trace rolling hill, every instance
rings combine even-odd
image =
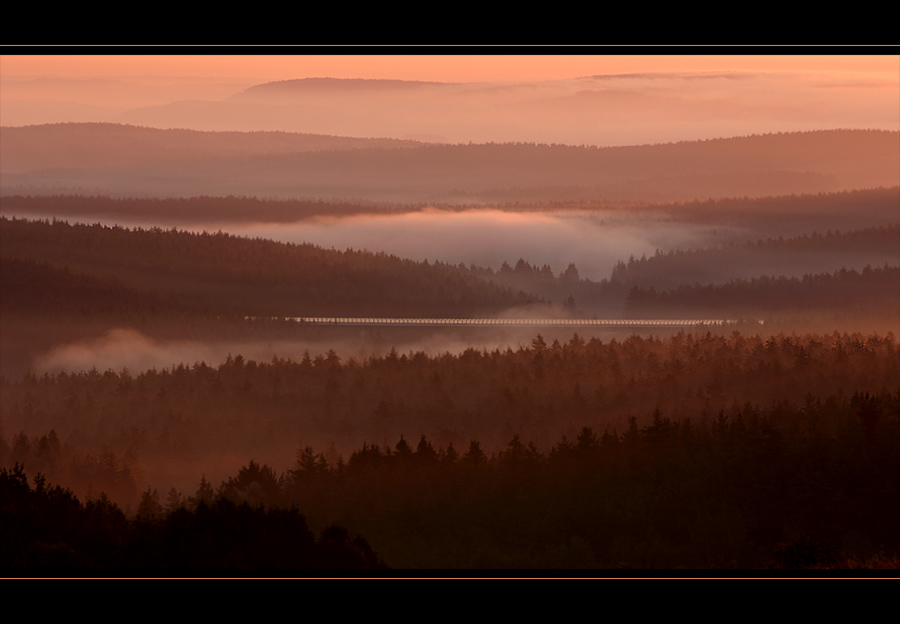
[[[680,201],[714,198],[832,192],[900,184],[900,132],[846,130],[760,135],[702,141],[606,148],[525,143],[424,144],[275,133],[217,133],[177,130],[157,130],[112,124],[65,124],[0,129],[1,160],[0,191],[5,195],[84,193],[122,197],[163,197],[209,195],[231,195],[276,198],[317,198],[395,202],[490,202],[543,200]]]

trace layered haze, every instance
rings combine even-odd
[[[261,505],[259,473],[287,468],[265,505],[294,505],[323,527],[346,522],[403,565],[566,566],[766,565],[778,546],[808,532],[831,544],[852,544],[856,530],[896,546],[895,473],[900,381],[896,340],[900,330],[900,55],[589,55],[575,49],[559,55],[266,55],[0,55],[0,469],[22,463],[90,499],[105,491],[130,511],[169,491],[168,513],[190,499],[202,475],[206,488],[242,470],[244,486],[218,489]],[[833,483],[844,483],[845,523],[831,532]],[[700,484],[690,475],[710,475],[709,487],[677,491],[671,485]],[[786,486],[795,474],[818,474],[814,485]],[[66,549],[49,539],[34,547],[49,557]],[[705,555],[714,531],[723,535],[720,555]],[[651,530],[631,530],[637,517],[660,519]],[[690,463],[714,442],[716,462]],[[597,491],[580,489],[587,478],[607,474]],[[822,505],[803,507],[810,491],[821,492]],[[470,543],[453,537],[460,528],[478,533]],[[859,508],[871,512],[868,529],[856,523]],[[531,498],[539,482],[552,496]],[[509,324],[477,323],[472,319],[510,319]],[[629,496],[607,505],[617,487]],[[571,496],[571,515],[555,496]],[[753,473],[762,481],[720,477]],[[435,552],[474,552],[473,559]]]
[[[391,254],[408,259],[498,270],[521,260],[559,275],[574,264],[583,280],[609,279],[617,263],[662,253],[893,224],[900,219],[891,193],[872,198],[841,194],[900,186],[900,92],[891,57],[873,57],[864,69],[853,70],[847,57],[815,59],[805,71],[797,59],[724,57],[704,60],[647,59],[643,71],[617,57],[575,58],[571,66],[594,71],[525,77],[427,78],[420,74],[378,78],[363,73],[259,79],[218,70],[198,79],[185,74],[155,75],[150,63],[141,74],[91,75],[89,58],[80,73],[28,75],[22,58],[4,56],[0,116],[0,211],[6,216],[95,222],[130,227],[217,231],[290,243]],[[795,264],[783,259],[774,264],[782,275],[802,276],[803,267],[847,268],[826,262]],[[846,256],[857,271],[881,256]],[[736,266],[719,276],[753,277]],[[811,210],[806,199],[828,195]]]
[[[17,126],[65,122],[113,122],[151,127],[225,131],[279,131],[362,137],[385,137],[447,143],[515,141],[607,146],[709,139],[777,131],[787,132],[837,128],[900,129],[896,113],[900,103],[895,80],[888,74],[769,71],[654,71],[573,76],[554,80],[457,82],[314,77],[255,83],[251,78],[98,77],[3,76],[0,126]],[[610,63],[597,56],[597,70]]]

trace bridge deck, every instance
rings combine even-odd
[[[704,325],[720,325],[736,323],[736,320],[722,319],[571,319],[489,318],[398,318],[358,317],[292,317],[287,319],[302,323],[332,325],[391,326],[520,326],[543,327],[583,327],[587,326],[624,327],[692,327]]]

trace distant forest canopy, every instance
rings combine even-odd
[[[107,452],[82,469],[71,461],[78,452],[54,433],[0,440],[0,558],[7,568],[164,568],[280,567],[381,565],[380,560],[397,568],[611,569],[634,568],[830,569],[897,568],[900,563],[896,526],[900,520],[900,456],[900,391],[879,393],[838,391],[797,403],[782,401],[768,406],[734,405],[715,414],[676,418],[658,408],[646,419],[629,418],[623,430],[585,426],[568,431],[543,450],[517,433],[492,452],[477,437],[460,446],[414,435],[355,445],[346,457],[301,441],[293,457],[275,466],[254,459],[226,473],[218,486],[204,474],[180,485],[138,486],[126,463]],[[314,534],[322,530],[319,542],[340,558],[310,562]],[[109,487],[127,482],[135,493],[116,506]],[[79,502],[57,482],[83,492],[85,481],[94,487]],[[101,479],[120,465],[125,468],[116,482]]]
[[[371,139],[273,131],[249,132],[212,132],[183,129],[162,129],[110,123],[61,123],[18,127],[0,127],[0,167],[5,174],[44,169],[149,164],[163,162],[189,162],[315,151],[369,148],[398,148],[420,146],[418,141],[381,138]]]
[[[745,225],[757,232],[771,232],[770,236],[776,237],[789,232],[804,234],[815,232],[824,233],[829,229],[846,230],[897,223],[900,218],[900,186],[893,186],[832,193],[800,194],[776,197],[725,198],[701,201],[697,200],[649,206],[644,210],[665,213],[676,221],[701,222],[710,224],[729,223]]]
[[[0,560],[7,569],[163,569],[351,567],[446,568],[594,569],[653,568],[896,569],[900,563],[896,526],[900,520],[900,456],[900,392],[884,389],[878,393],[841,391],[764,405],[744,404],[678,418],[658,407],[647,419],[629,418],[624,428],[569,427],[544,449],[516,432],[492,451],[476,437],[463,444],[439,443],[424,433],[356,444],[345,456],[303,440],[291,459],[241,461],[217,480],[206,470],[175,485],[156,475],[159,485],[149,485],[134,452],[123,459],[110,452],[83,455],[55,434],[0,436]],[[815,360],[821,350],[806,352]]]
[[[896,316],[900,307],[900,266],[867,267],[860,271],[843,269],[832,273],[808,274],[800,278],[762,276],[748,280],[736,279],[719,285],[683,284],[666,291],[658,292],[652,287],[645,289],[634,287],[627,294],[624,309],[629,318],[652,318],[701,314],[726,316],[741,315],[745,317],[756,314],[770,317],[788,312],[796,314],[805,312],[814,314],[828,312],[863,318],[893,319],[896,329],[900,330],[900,319]]]
[[[521,257],[513,266],[506,262],[497,270],[470,265],[469,270],[511,290],[532,293],[549,301],[557,302],[576,315],[606,314],[614,316],[680,318],[685,314],[706,317],[714,312],[756,316],[788,310],[799,312],[827,311],[860,313],[877,309],[882,317],[900,306],[896,272],[900,266],[900,224],[843,232],[827,232],[788,238],[769,239],[702,249],[677,250],[619,262],[608,279],[596,281],[581,277],[574,263],[558,274],[548,265],[534,266]]]
[[[620,261],[609,278],[597,282],[581,278],[574,263],[558,273],[548,265],[534,267],[521,257],[514,266],[504,263],[499,269],[410,261],[380,253],[328,250],[312,245],[299,245],[220,234],[196,234],[175,230],[128,228],[0,218],[3,255],[4,310],[46,314],[88,314],[136,316],[196,314],[267,316],[491,316],[508,308],[549,301],[560,305],[559,314],[622,314],[626,295],[634,287],[663,291],[683,286],[678,299],[685,306],[701,311],[710,291],[698,287],[729,283],[733,310],[810,309],[809,300],[819,301],[821,309],[852,308],[849,284],[828,282],[827,276],[849,266],[853,277],[867,267],[868,297],[893,302],[893,288],[880,289],[879,284],[889,285],[893,273],[879,266],[900,266],[900,225],[777,239],[699,250],[659,252],[653,257]],[[839,288],[830,296],[808,298],[807,288],[815,275],[820,288]],[[647,293],[631,297],[649,302]],[[806,275],[803,286],[795,279]]]
[[[438,262],[416,262],[381,253],[328,250],[309,244],[298,245],[222,234],[199,234],[156,228],[150,230],[0,218],[0,240],[3,257],[3,310],[64,315],[85,307],[93,314],[108,308],[145,314],[168,311],[177,315],[189,311],[216,316],[343,316],[349,314],[367,316],[489,316],[510,307],[539,302],[538,298],[496,286],[460,268]]]
[[[780,276],[801,276],[805,274],[829,272],[841,269],[861,269],[868,265],[900,265],[900,222],[890,225],[842,232],[828,230],[790,238],[768,238],[742,244],[734,244],[702,249],[673,250],[665,252],[658,250],[654,256],[618,262],[609,278],[629,286],[652,287],[658,290],[672,288],[682,284],[715,284],[737,279],[767,275]]]
[[[179,222],[208,224],[211,229],[222,223],[288,223],[315,217],[340,217],[365,214],[383,214],[415,212],[426,207],[422,204],[410,204],[328,201],[320,199],[272,199],[240,196],[203,196],[160,198],[130,198],[89,195],[41,195],[35,196],[5,195],[0,198],[0,214],[23,217],[32,216],[67,218],[129,218],[149,221],[162,220]]]
[[[847,334],[766,335],[733,331],[729,335],[683,331],[666,338],[586,339],[572,332],[567,340],[546,340],[539,334],[518,349],[468,350],[458,354],[390,353],[343,359],[333,352],[294,360],[278,358],[263,363],[236,355],[217,365],[200,362],[138,372],[89,370],[0,380],[0,418],[7,462],[21,461],[84,494],[101,487],[123,504],[145,487],[194,486],[202,474],[215,481],[251,458],[277,464],[289,461],[299,447],[312,446],[328,456],[332,467],[341,454],[346,462],[362,444],[392,444],[403,435],[412,443],[424,434],[438,449],[452,445],[461,455],[474,439],[488,456],[504,449],[514,435],[546,452],[564,435],[573,442],[583,427],[622,436],[634,422],[639,428],[652,424],[656,410],[674,422],[713,423],[718,415],[770,409],[779,427],[795,425],[777,420],[782,410],[807,412],[830,401],[842,403],[857,393],[900,395],[897,335]]]
[[[555,301],[559,315],[645,315],[656,309],[702,316],[724,309],[745,314],[790,310],[870,311],[895,305],[894,270],[900,263],[900,225],[765,241],[700,250],[677,251],[618,263],[610,278],[597,282],[581,278],[574,263],[557,273],[549,266],[532,266],[524,259],[497,269],[404,260],[381,253],[328,250],[312,245],[299,245],[221,234],[196,234],[175,230],[127,228],[1,218],[3,309],[6,314],[53,315],[91,315],[112,320],[205,315],[226,316],[401,316],[468,317],[491,316],[510,308]],[[843,269],[843,280],[830,279]]]
[[[207,159],[227,159],[309,152],[340,152],[349,149],[364,157],[366,148],[371,153],[406,155],[417,152],[436,156],[435,162],[451,163],[474,157],[476,165],[485,166],[498,162],[513,166],[529,168],[555,161],[559,170],[565,169],[564,164],[578,164],[602,176],[606,172],[630,172],[641,166],[668,171],[676,175],[693,172],[731,170],[737,163],[756,167],[763,158],[775,158],[768,170],[781,170],[797,162],[830,163],[843,154],[843,160],[873,159],[888,147],[887,153],[896,153],[898,132],[881,130],[827,130],[764,134],[694,141],[609,147],[518,142],[500,143],[436,144],[408,140],[379,138],[372,139],[272,131],[248,132],[205,131],[181,129],[161,129],[113,123],[61,123],[16,127],[0,126],[4,172],[40,169]],[[391,150],[397,147],[416,147],[412,152]],[[864,154],[866,150],[879,147],[878,154]],[[723,155],[735,162],[721,163]]]
[[[216,133],[152,129],[102,124],[64,124],[0,129],[3,147],[0,186],[3,193],[35,194],[84,192],[121,197],[145,196],[244,195],[270,197],[363,198],[368,200],[411,202],[460,201],[464,203],[561,199],[675,201],[728,196],[761,196],[838,191],[900,184],[900,133],[869,130],[837,130],[761,135],[712,140],[623,147],[598,147],[534,144],[423,144],[401,148],[328,148],[311,151],[245,147],[204,159],[199,155]],[[85,135],[72,139],[71,133],[80,131]],[[272,138],[261,132],[261,142]]]
[[[533,202],[431,203],[413,203],[327,200],[321,199],[277,199],[269,197],[231,196],[196,196],[163,198],[123,197],[83,194],[0,195],[0,213],[7,216],[73,219],[130,219],[148,221],[164,220],[176,223],[211,223],[210,228],[217,224],[257,222],[288,223],[314,217],[339,217],[370,214],[375,215],[411,213],[434,207],[444,211],[458,211],[489,209],[518,212],[576,213],[596,216],[602,225],[607,217],[613,224],[620,220],[662,219],[689,223],[739,226],[750,230],[749,235],[762,238],[816,233],[825,234],[829,229],[845,231],[900,222],[900,186],[839,192],[759,197],[731,197],[700,201],[657,202],[565,200],[557,199]]]

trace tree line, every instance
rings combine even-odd
[[[44,475],[37,474],[31,491],[20,463],[0,473],[4,552],[11,567],[88,569],[109,567],[175,569],[230,569],[379,568],[387,565],[407,569],[813,569],[894,568],[900,567],[900,547],[895,528],[900,517],[897,445],[900,441],[900,390],[811,396],[798,403],[783,400],[768,407],[736,405],[713,414],[671,417],[657,408],[640,424],[633,416],[622,429],[582,427],[544,450],[516,434],[496,451],[486,451],[476,438],[461,446],[437,446],[425,435],[383,444],[364,443],[334,462],[308,444],[297,449],[294,463],[284,473],[252,460],[216,488],[203,476],[193,493],[171,488],[163,500],[155,488],[146,489],[135,512],[126,517],[103,493],[81,506],[69,492],[47,487]]]
[[[164,515],[153,513],[152,506],[146,505],[136,517],[128,517],[104,495],[82,503],[69,489],[50,484],[42,474],[37,474],[31,486],[22,465],[18,465],[0,470],[0,568],[11,574],[83,575],[128,573],[145,575],[198,574],[301,574],[305,571],[382,569],[386,566],[363,537],[350,535],[344,527],[334,525],[316,534],[310,530],[303,515],[295,508],[267,508],[235,503],[224,497],[201,502],[189,510],[183,506]]]
[[[106,486],[127,466],[136,484],[115,501],[135,505],[135,494],[173,463],[217,479],[233,468],[220,458],[238,455],[268,458],[291,457],[299,443],[330,451],[330,461],[349,456],[363,441],[380,444],[405,434],[412,443],[423,434],[437,446],[462,451],[476,438],[488,455],[502,448],[515,434],[547,450],[563,434],[573,440],[582,427],[623,432],[632,416],[643,427],[657,407],[671,420],[706,418],[747,403],[762,410],[783,401],[801,405],[807,397],[825,397],[838,393],[893,391],[900,376],[900,361],[895,336],[853,334],[761,335],[727,331],[719,334],[678,332],[666,338],[588,339],[569,333],[568,341],[539,335],[518,348],[437,353],[388,351],[364,356],[340,356],[333,350],[296,359],[280,358],[260,362],[234,354],[218,365],[201,362],[138,371],[90,370],[0,379],[0,418],[6,458],[41,466],[53,480],[63,479],[82,496]],[[50,472],[50,447],[39,453],[40,440],[53,429],[64,452]],[[90,454],[106,463],[106,471],[94,471],[92,461],[68,459]],[[64,451],[68,443],[79,452]]]
[[[676,288],[682,284],[719,284],[732,279],[760,277],[764,275],[798,277],[804,274],[828,273],[842,269],[859,270],[866,266],[900,265],[900,224],[886,225],[842,232],[829,230],[824,233],[815,232],[794,237],[769,238],[702,249],[658,250],[653,256],[637,258],[633,256],[616,264],[610,276],[610,281],[620,281],[629,288],[636,286],[661,290]]]
[[[215,315],[286,316],[318,316],[345,315],[349,309],[364,316],[481,316],[501,309],[537,301],[535,297],[500,288],[452,265],[404,260],[387,254],[353,250],[329,250],[310,244],[300,245],[240,237],[221,233],[192,233],[175,230],[128,228],[4,218],[0,218],[0,239],[3,243],[4,306],[42,310],[31,305],[58,302],[64,315],[66,305],[105,305],[97,301],[129,301],[178,310],[190,309]]]
[[[754,315],[776,315],[791,311],[810,314],[833,313],[839,312],[861,317],[877,317],[896,320],[896,313],[900,308],[900,266],[871,267],[867,265],[861,271],[843,269],[832,272],[805,275],[801,277],[763,276],[746,279],[731,279],[727,283],[714,285],[686,284],[658,292],[654,287],[644,288],[634,287],[629,291],[625,301],[626,315],[638,317],[674,316],[695,314]]]

